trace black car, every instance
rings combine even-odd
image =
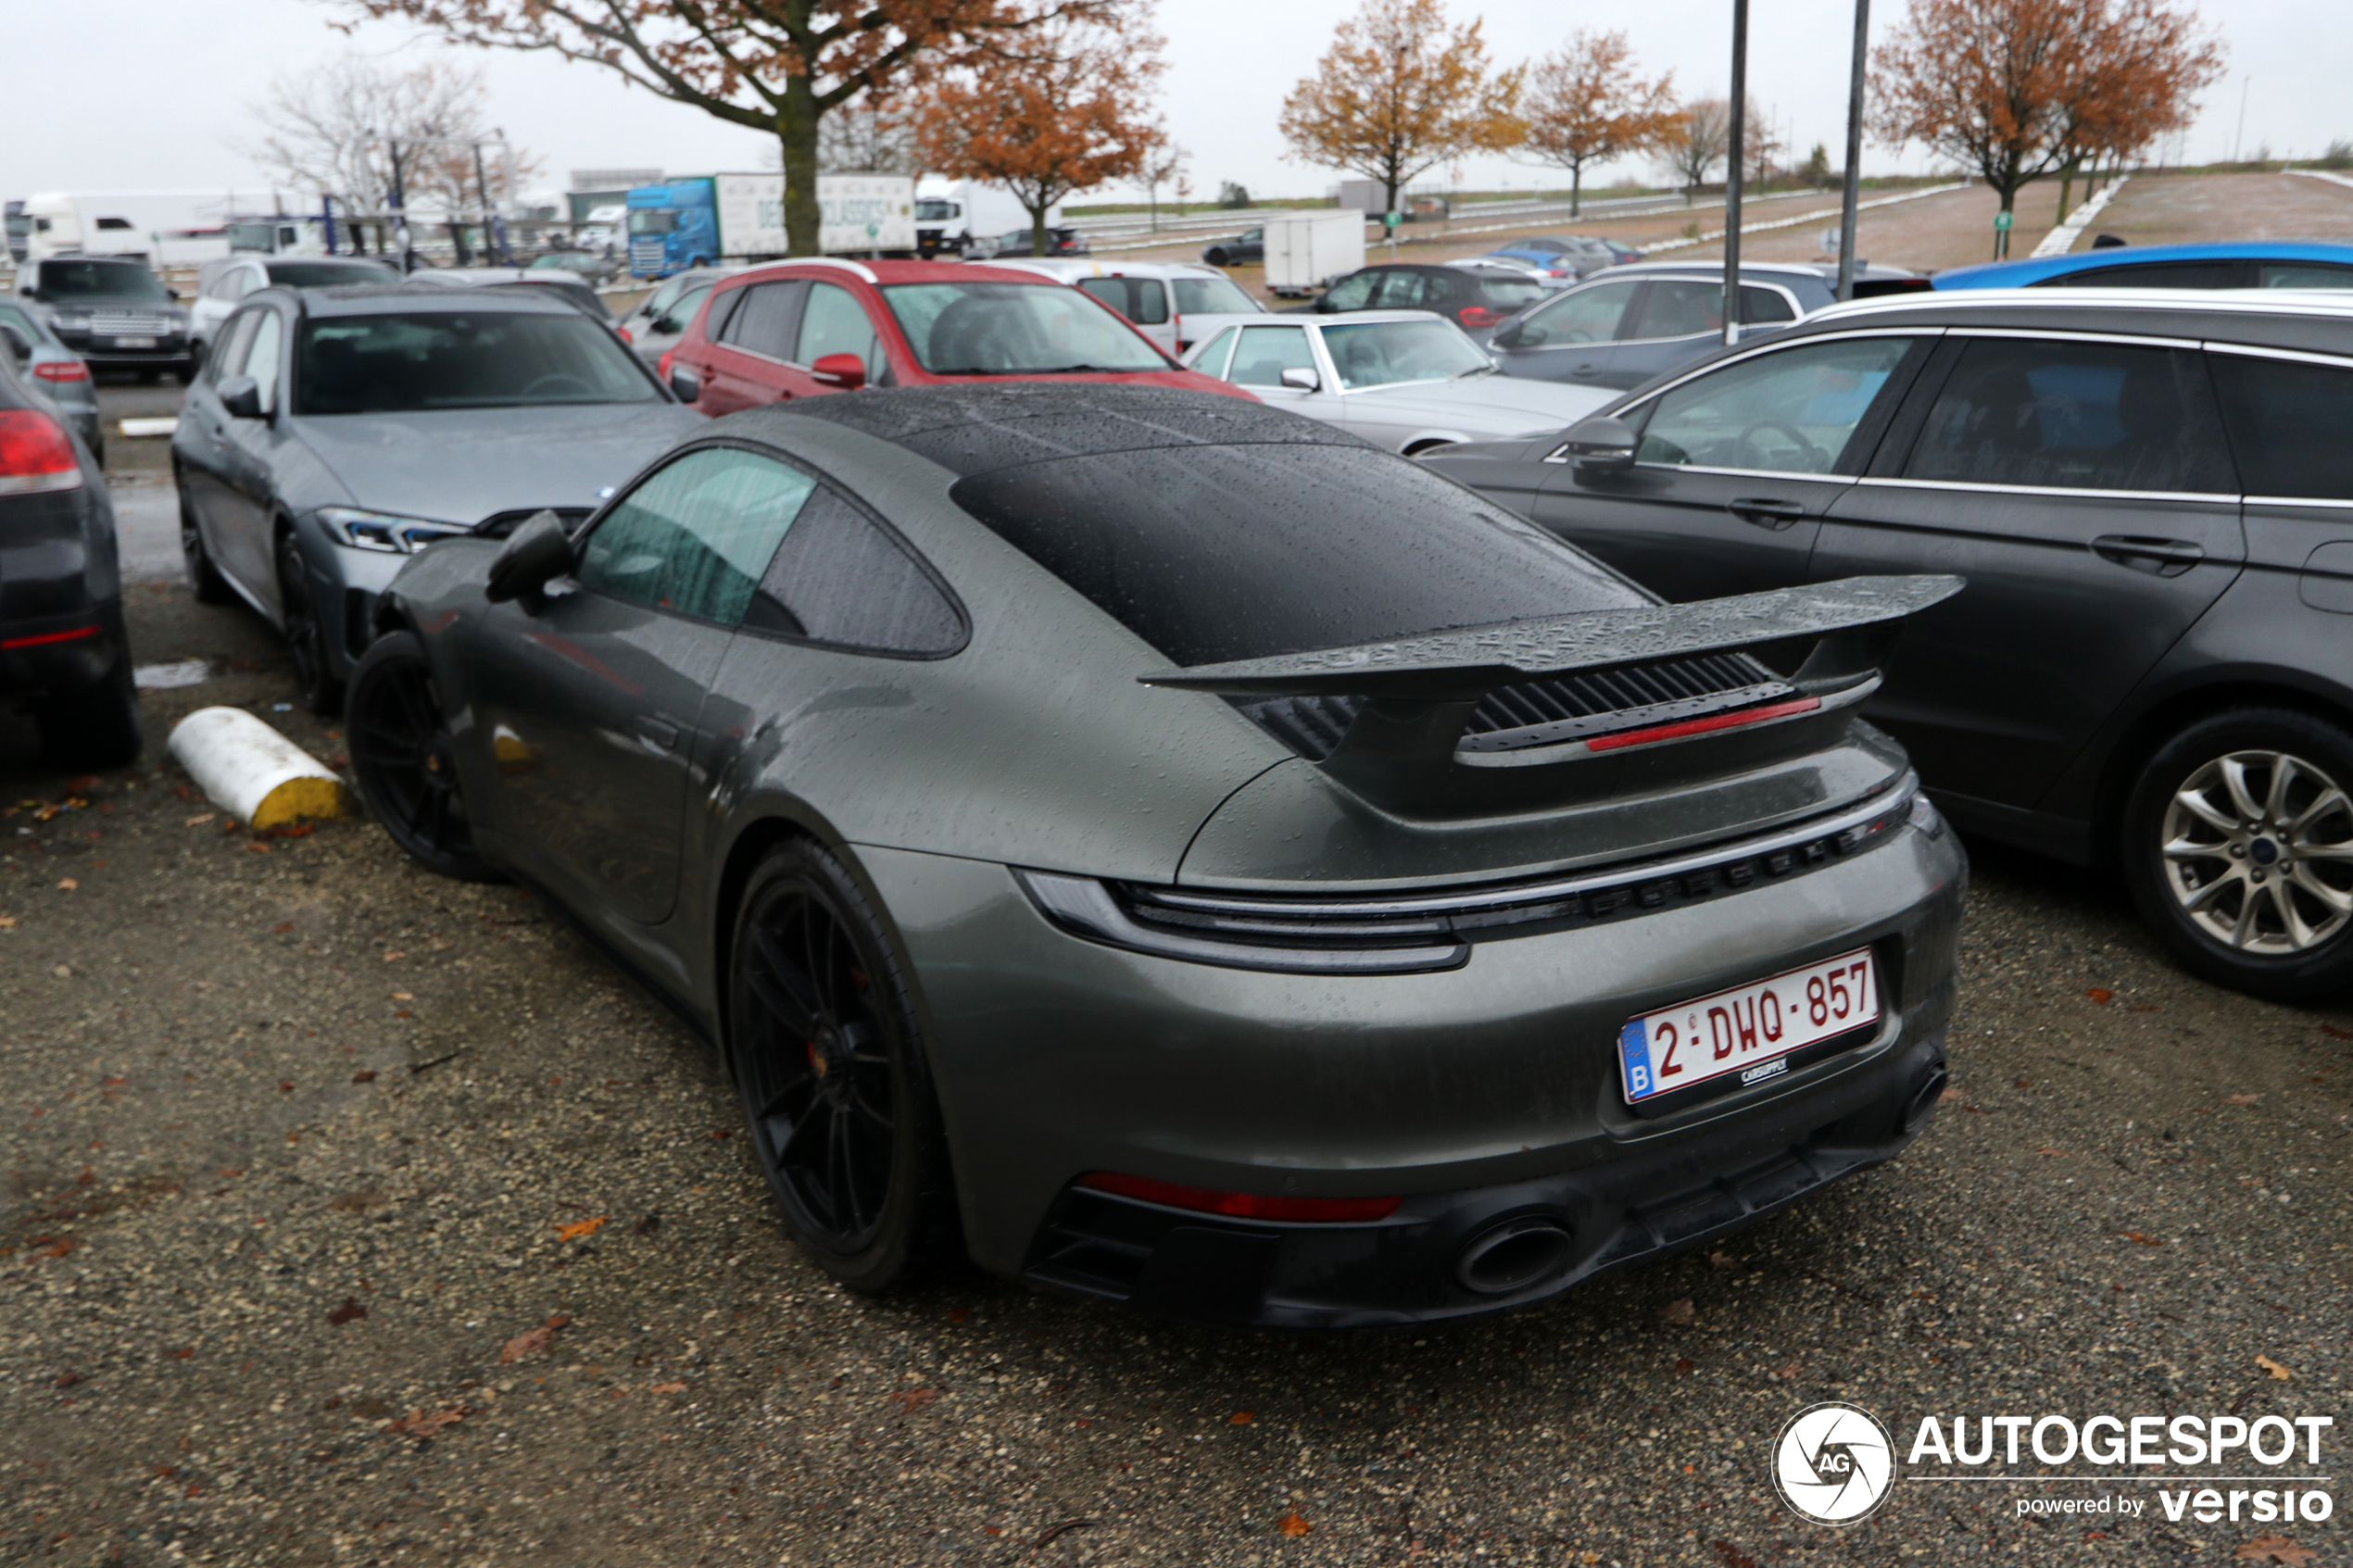
[[[1548,294],[1543,284],[1525,272],[1506,268],[1449,264],[1391,263],[1366,267],[1338,280],[1311,305],[1299,308],[1326,315],[1363,309],[1422,309],[1444,315],[1478,338]]]
[[[1041,253],[1036,249],[1036,236],[1032,230],[1026,228],[1009,232],[987,243],[987,259],[1008,258],[1043,255],[1051,257],[1081,256],[1090,254],[1092,245],[1079,230],[1065,226],[1053,226],[1046,230],[1046,249]],[[980,247],[971,247],[966,252],[966,259],[975,259],[974,252]]]
[[[1918,619],[1868,714],[1906,744],[1940,804],[1965,828],[2074,862],[2120,868],[2146,923],[2189,968],[2246,991],[2284,999],[2315,998],[2353,984],[2353,311],[2325,301],[2176,292],[1924,293],[1837,307],[1617,403],[1559,439],[1452,447],[1429,461],[1679,601],[1873,572],[1948,571],[1968,577],[1966,592]]]
[[[1264,245],[1264,229],[1260,226],[1239,234],[1212,242],[1202,250],[1202,258],[1206,264],[1222,268],[1263,263],[1265,258]]]
[[[141,745],[138,711],[123,613],[115,522],[103,471],[41,396],[23,384],[9,356],[0,354],[0,702],[30,708],[49,760],[68,768],[117,766],[134,759]]]
[[[47,257],[19,270],[17,292],[41,307],[57,338],[94,369],[130,369],[151,380],[169,370],[184,383],[193,378],[196,361],[187,312],[144,261],[124,257]]]

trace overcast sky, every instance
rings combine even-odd
[[[69,4],[19,1],[8,7],[6,70],[0,80],[0,194],[13,198],[41,190],[263,187],[268,175],[239,149],[250,133],[246,109],[279,74],[296,74],[351,48],[400,62],[447,48],[397,24],[367,24],[347,39],[326,25],[347,12],[321,0],[71,0]],[[1164,0],[1160,23],[1170,43],[1163,103],[1176,138],[1190,151],[1193,189],[1205,196],[1229,178],[1264,195],[1320,195],[1339,173],[1284,160],[1277,121],[1282,96],[1314,64],[1355,0]],[[487,71],[495,118],[515,142],[545,157],[547,186],[562,186],[573,169],[658,166],[676,174],[763,168],[762,138],[631,88],[602,69],[523,54],[465,51]],[[2205,8],[2229,47],[2230,78],[2210,91],[2186,147],[2193,162],[2231,156],[2245,94],[2245,151],[2306,156],[2353,131],[2342,77],[2353,52],[2353,7],[2339,0],[2234,0]],[[1730,0],[1652,0],[1642,6],[1565,0],[1452,0],[1454,16],[1482,16],[1491,57],[1507,64],[1553,49],[1576,26],[1622,27],[1647,69],[1670,69],[1686,94],[1722,93],[1728,81]],[[1751,90],[1799,151],[1823,141],[1836,159],[1843,132],[1850,0],[1754,0],[1750,70]],[[1459,171],[1470,186],[1559,184],[1559,176],[1501,159],[1477,159]],[[1926,167],[1919,150],[1868,149],[1869,172]],[[1901,17],[1902,0],[1876,0],[1875,34]]]

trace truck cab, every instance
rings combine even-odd
[[[715,203],[710,180],[699,180],[635,187],[625,195],[629,270],[637,277],[661,278],[689,268],[713,265],[722,254]]]

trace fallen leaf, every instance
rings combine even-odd
[[[1313,1525],[1297,1512],[1286,1512],[1276,1521],[1276,1527],[1280,1534],[1289,1537],[1302,1537],[1311,1532]]]
[[[1743,1266],[1738,1260],[1719,1249],[1707,1254],[1707,1261],[1712,1267],[1720,1271],[1736,1272]]]
[[[421,1408],[406,1417],[395,1420],[387,1424],[384,1430],[413,1436],[427,1436],[463,1419],[472,1412],[467,1408],[452,1406],[430,1414]]]
[[[389,994],[391,999],[406,1001],[414,999],[413,994],[403,991],[396,991]]]
[[[2163,1245],[2161,1240],[2140,1231],[2128,1231],[2117,1234],[2121,1237],[2145,1246],[2156,1247]]]
[[[85,1380],[81,1374],[67,1373],[54,1379],[54,1386],[59,1387],[69,1387],[80,1384]]]
[[[2238,1106],[2250,1106],[2259,1103],[2262,1097],[2259,1094],[2241,1094],[2227,1097],[2226,1103]]]
[[[1245,1425],[1252,1424],[1255,1420],[1255,1412],[1248,1410],[1239,1410],[1227,1417],[1229,1424]]]
[[[2086,991],[2086,995],[2095,1005],[2108,1005],[2113,998],[2113,991],[2103,987],[2093,987]]]
[[[339,1325],[368,1316],[368,1310],[350,1296],[346,1296],[342,1304],[327,1313],[327,1321],[332,1324]]]
[[[497,1361],[503,1365],[518,1361],[547,1346],[554,1333],[567,1324],[570,1320],[564,1314],[548,1317],[544,1323],[511,1338],[502,1348]]]
[[[77,1244],[72,1237],[65,1237],[57,1240],[52,1245],[38,1249],[34,1255],[51,1258],[61,1258],[74,1249]]]
[[[2258,1537],[2239,1547],[2233,1553],[2233,1560],[2282,1565],[2285,1568],[2303,1568],[2313,1562],[2316,1554],[2313,1549],[2299,1546],[2287,1537],[2272,1535]]]
[[[281,922],[271,928],[271,935],[283,935],[291,932],[295,928],[292,922]]]
[[[962,1307],[950,1308],[947,1315],[948,1321],[951,1323],[961,1323],[967,1320],[968,1314],[967,1309]]]
[[[58,890],[71,891],[78,889],[79,884],[77,879],[70,877],[60,878],[57,885]]]
[[[583,1221],[560,1224],[557,1227],[560,1240],[567,1242],[590,1236],[607,1222],[609,1215],[598,1215]]]
[[[671,1381],[649,1386],[650,1391],[660,1394],[669,1394],[682,1392],[688,1386],[684,1381]],[[891,1398],[896,1399],[907,1397],[902,1395],[895,1395]],[[930,1393],[929,1389],[911,1392]]]
[[[1074,1518],[1060,1522],[1048,1527],[1031,1544],[1030,1549],[1033,1554],[1062,1535],[1071,1530],[1095,1525],[1099,1522],[1091,1518]]]
[[[1798,1375],[1799,1366],[1798,1361],[1793,1361],[1780,1368],[1768,1374],[1771,1379],[1779,1381],[1787,1381],[1794,1379]]]
[[[939,1391],[933,1387],[924,1386],[895,1391],[886,1396],[887,1399],[896,1406],[900,1415],[905,1416],[939,1398]]]
[[[2020,1077],[2014,1080],[2014,1086],[2022,1089],[2030,1086],[2031,1080],[2025,1077]]]
[[[384,960],[387,962],[401,960],[406,957],[405,951],[396,950],[384,952]]]
[[[208,812],[188,817],[183,825],[191,828],[206,824],[214,821],[216,814]]]
[[[2267,1373],[2273,1380],[2285,1381],[2292,1380],[2293,1374],[2291,1369],[2271,1360],[2266,1356],[2259,1354],[2255,1357],[2256,1365]]]
[[[2353,1032],[2334,1025],[2323,1024],[2320,1026],[2323,1034],[2333,1038],[2353,1040]]]
[[[1675,1364],[1675,1371],[1680,1374],[1690,1374],[1695,1370],[1695,1363],[1688,1358],[1679,1358]]]
[[[98,788],[102,781],[94,774],[80,775],[67,783],[66,788],[69,796],[86,796]]]
[[[194,1347],[182,1347],[170,1349],[168,1353],[170,1358],[182,1360],[189,1359],[194,1355]]]
[[[271,849],[269,844],[256,840],[249,840],[243,847],[247,852],[271,853]]]
[[[0,916],[0,929],[13,928],[17,923],[16,918],[12,916]]]
[[[1680,1326],[1692,1324],[1696,1318],[1695,1305],[1691,1298],[1680,1298],[1667,1304],[1660,1309],[1658,1315],[1661,1322],[1667,1324]]]
[[[352,1082],[356,1084],[363,1084],[374,1081],[378,1073],[374,1070],[362,1070],[354,1073]]]
[[[1756,1560],[1740,1549],[1728,1541],[1720,1539],[1712,1543],[1713,1549],[1727,1568],[1757,1568]]]

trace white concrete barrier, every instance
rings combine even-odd
[[[191,714],[172,729],[168,748],[213,802],[256,829],[274,827],[303,818],[321,820],[352,815],[350,795],[341,779],[253,714],[237,708],[209,707]]]

